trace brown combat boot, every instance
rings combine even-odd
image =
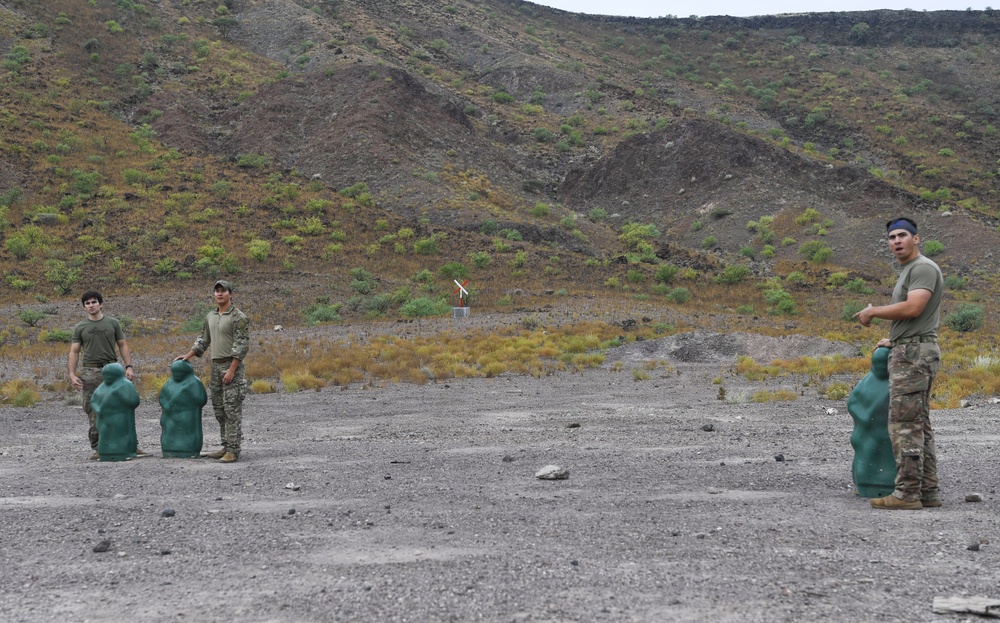
[[[100,456],[99,452],[95,451],[89,458],[88,460],[95,461],[99,460]]]
[[[201,453],[200,457],[207,458],[220,459],[224,456],[226,452],[223,448],[219,450],[210,452],[205,452]]]
[[[871,506],[875,508],[897,510],[919,510],[923,507],[920,501],[905,501],[891,494],[882,498],[875,498],[871,500]]]
[[[223,463],[234,463],[238,461],[238,457],[236,454],[226,451],[222,457],[218,459],[218,462]]]

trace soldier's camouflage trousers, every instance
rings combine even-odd
[[[239,456],[241,448],[242,436],[242,405],[247,392],[247,385],[244,373],[244,363],[241,361],[235,372],[233,380],[230,384],[224,384],[222,380],[229,368],[230,363],[212,362],[211,367],[211,376],[209,386],[212,406],[220,428],[221,443],[225,450]]]
[[[940,350],[937,343],[930,342],[898,344],[892,349],[888,366],[890,379],[889,432],[897,468],[894,495],[906,501],[939,499],[939,485],[935,444],[929,416],[931,386],[940,366]]]
[[[88,437],[92,450],[96,452],[97,450],[99,438],[96,422],[96,414],[91,405],[91,399],[96,389],[100,386],[103,381],[102,369],[94,367],[82,367],[78,375],[83,385],[82,394],[83,404],[83,408],[88,417],[89,423]]]

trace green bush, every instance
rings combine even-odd
[[[924,243],[923,247],[924,254],[929,257],[937,255],[944,250],[944,245],[940,242],[936,240],[929,240]]]
[[[23,66],[31,61],[30,53],[26,47],[22,46],[14,46],[4,59],[0,64],[1,69],[14,73],[20,73]]]
[[[685,303],[691,299],[691,291],[683,287],[679,287],[671,290],[666,296],[667,300],[676,303],[681,304]]]
[[[242,154],[237,157],[236,166],[242,168],[262,168],[266,167],[271,163],[267,156],[259,154]]]
[[[836,287],[842,286],[847,283],[848,279],[848,273],[838,271],[830,274],[827,281],[828,285]]]
[[[654,279],[657,281],[665,284],[672,283],[679,271],[679,267],[669,264],[663,264],[658,266],[654,274]]]
[[[39,310],[24,309],[17,312],[17,317],[30,327],[33,327],[47,315]]]
[[[863,303],[858,301],[851,301],[846,303],[842,309],[840,316],[841,319],[847,322],[855,322],[854,315],[867,306]]]
[[[821,216],[819,212],[812,208],[808,208],[800,215],[795,220],[795,222],[800,225],[806,225],[817,221]]]
[[[317,303],[307,307],[303,312],[308,324],[313,325],[329,322],[338,322],[341,320],[340,311],[343,305],[339,304],[323,304]]]
[[[844,285],[844,289],[851,293],[865,295],[869,295],[874,293],[874,290],[866,285],[863,279],[859,278],[849,281]]]
[[[555,137],[555,134],[549,130],[545,128],[537,128],[532,132],[532,136],[536,141],[541,142],[548,143],[554,141]]]
[[[365,295],[371,294],[375,290],[377,285],[376,282],[370,280],[354,279],[349,284],[350,289],[358,294]]]
[[[765,300],[772,306],[770,312],[778,314],[791,315],[796,311],[794,298],[786,291],[779,286],[765,291]]]
[[[443,265],[439,270],[439,274],[446,279],[467,279],[469,276],[469,270],[465,265],[459,262],[451,262]]]
[[[722,273],[717,278],[717,282],[725,284],[736,284],[745,281],[750,275],[750,269],[746,266],[737,264],[733,264],[725,267]]]
[[[267,259],[271,251],[271,245],[270,241],[259,239],[254,239],[247,243],[248,257],[255,260],[263,262]]]
[[[444,315],[450,311],[450,307],[446,301],[440,300],[435,300],[424,297],[409,300],[400,307],[400,314],[406,317],[417,318]]]
[[[550,215],[550,206],[543,202],[538,202],[531,210],[531,215],[538,217],[544,217]]]
[[[355,184],[344,188],[338,191],[342,196],[353,198],[357,198],[361,195],[369,193],[369,188],[366,182],[359,182]]]
[[[414,242],[413,247],[414,254],[422,255],[436,255],[439,251],[436,238],[431,237],[429,238],[421,239]]]
[[[634,223],[628,223],[622,226],[619,239],[622,243],[631,248],[635,248],[640,242],[646,242],[652,239],[659,237],[660,233],[655,226],[650,224],[645,225]]]
[[[8,284],[14,289],[23,292],[32,289],[34,286],[34,282],[18,275],[13,274],[9,274],[5,277]]]
[[[948,275],[944,280],[945,285],[948,289],[957,290],[964,290],[968,285],[968,278],[952,275]]]
[[[55,285],[57,290],[61,294],[67,294],[72,291],[72,287],[80,279],[80,271],[78,268],[67,266],[65,262],[55,259],[49,259],[44,263],[45,269],[44,275],[47,280]]]
[[[20,233],[15,233],[7,238],[6,243],[7,248],[16,259],[23,260],[29,256],[34,246],[30,238]]]
[[[592,222],[596,222],[604,219],[608,217],[608,212],[603,208],[598,207],[592,209],[588,211],[587,216]]]
[[[817,240],[811,240],[802,244],[799,249],[799,253],[814,263],[820,264],[830,259],[833,252],[825,243]]]
[[[944,320],[946,325],[953,330],[963,333],[977,330],[983,326],[983,307],[973,304],[962,304],[955,312],[946,316]]]
[[[469,253],[469,258],[475,268],[480,269],[487,267],[492,263],[492,259],[488,252],[482,251]]]
[[[48,331],[44,331],[39,335],[40,340],[52,343],[54,342],[65,343],[69,343],[72,341],[73,333],[71,330],[61,329],[53,329]]]

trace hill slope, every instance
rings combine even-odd
[[[54,15],[45,1],[21,0],[0,6],[0,54],[3,60],[0,164],[3,290],[16,303],[70,296],[92,285],[141,297],[179,290],[182,309],[216,275],[256,284],[255,294],[283,297],[284,314],[259,313],[278,322],[318,300],[350,302],[353,268],[371,272],[394,304],[370,309],[356,300],[344,313],[392,315],[408,297],[447,297],[453,275],[471,275],[480,305],[501,309],[517,296],[558,292],[660,299],[653,276],[662,261],[694,268],[695,306],[717,307],[713,282],[726,266],[745,265],[761,278],[805,274],[798,288],[835,306],[846,294],[826,287],[831,273],[845,272],[878,288],[892,265],[877,236],[888,215],[913,213],[943,250],[934,259],[979,292],[995,288],[997,230],[996,109],[998,13],[889,11],[738,18],[631,19],[580,16],[525,3],[490,1],[349,1],[233,0],[221,4],[127,0],[66,0]],[[801,247],[807,243],[831,252],[810,262]]]

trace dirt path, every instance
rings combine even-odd
[[[159,411],[147,400],[136,416],[141,444],[158,456],[124,463],[89,462],[82,410],[50,402],[28,409],[0,408],[0,611],[6,621],[960,621],[963,615],[935,615],[931,606],[934,596],[978,595],[1000,597],[1000,526],[996,506],[1000,411],[995,405],[932,413],[938,436],[945,506],[913,512],[876,511],[851,493],[851,424],[843,402],[730,403],[718,400],[717,366],[691,366],[636,382],[628,369],[541,378],[511,378],[251,396],[246,404],[245,449],[239,464],[159,458]],[[538,481],[534,472],[551,463],[570,469],[568,480]],[[205,414],[206,442],[217,442],[217,424]],[[983,493],[983,503],[963,502],[969,492]],[[107,553],[91,551],[103,539],[111,540]]]

